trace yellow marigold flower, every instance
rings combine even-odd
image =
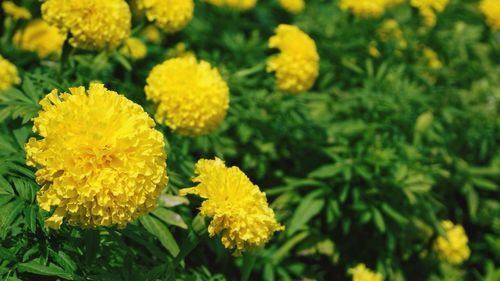
[[[13,41],[16,46],[21,49],[37,53],[38,57],[43,58],[53,54],[60,54],[62,50],[63,45],[66,38],[64,34],[57,28],[40,19],[32,21],[23,29],[16,32],[13,38]]]
[[[120,49],[120,53],[134,60],[136,60],[143,59],[147,54],[147,47],[140,39],[132,37],[126,40],[124,46]]]
[[[375,41],[371,41],[369,45],[368,51],[371,57],[378,58],[382,55],[377,47],[377,42]]]
[[[229,88],[216,69],[211,67],[209,63],[205,61],[197,62],[196,58],[191,56],[186,56],[167,60],[161,64],[154,67],[147,78],[147,83],[145,90],[147,98],[157,104],[155,117],[158,122],[164,123],[174,131],[182,135],[199,136],[207,133],[216,128],[224,119],[229,106]]]
[[[380,273],[374,272],[369,269],[364,264],[360,263],[362,264],[359,264],[353,268],[349,269],[348,273],[353,276],[352,277],[352,281],[382,281],[383,279],[382,275]]]
[[[438,55],[435,51],[428,47],[423,47],[422,53],[423,51],[423,56],[427,62],[428,66],[432,69],[434,70],[438,70],[442,68],[444,66],[443,65]]]
[[[419,10],[420,15],[423,19],[424,25],[428,27],[432,27],[436,25],[437,18],[436,13],[440,13],[444,11],[449,1],[450,0],[411,0],[411,5]]]
[[[160,32],[156,26],[154,25],[148,25],[142,32],[142,33],[148,42],[153,43],[159,43],[161,40],[161,36]]]
[[[157,26],[167,32],[176,32],[184,28],[191,20],[193,16],[194,6],[194,0],[137,0],[138,7],[145,12],[147,19],[152,22],[155,22]]]
[[[3,91],[8,89],[14,85],[20,84],[21,82],[16,66],[0,55],[0,91]]]
[[[253,184],[245,174],[237,167],[226,167],[222,160],[215,158],[215,160],[200,159],[194,168],[197,175],[192,181],[199,183],[196,187],[181,189],[180,195],[195,194],[205,199],[200,208],[200,215],[213,218],[208,228],[208,232],[211,237],[220,233],[224,247],[230,250],[234,250],[234,255],[239,255],[245,250],[261,246],[269,241],[274,232],[284,230],[284,227],[277,222],[273,211],[268,205],[265,193],[260,191],[258,186]]]
[[[275,30],[276,34],[269,39],[268,46],[271,48],[276,48],[280,50],[280,54],[270,57],[267,62],[267,72],[276,72],[277,85],[280,90],[295,93],[306,91],[312,87],[319,73],[319,57],[314,40],[296,26],[282,24]]]
[[[482,0],[479,6],[480,11],[484,14],[487,23],[491,28],[492,29],[496,31],[500,31],[500,0]]]
[[[257,3],[257,0],[204,0],[208,3],[219,7],[229,7],[234,9],[243,11],[251,9],[255,7]]]
[[[305,7],[305,1],[303,0],[279,0],[280,5],[287,11],[291,13],[299,13],[303,11]]]
[[[58,229],[65,217],[69,224],[86,228],[116,225],[122,228],[129,222],[153,209],[161,192],[167,181],[166,170],[166,158],[163,135],[154,129],[155,123],[140,106],[115,92],[107,89],[101,84],[91,84],[87,92],[84,87],[70,88],[69,93],[60,93],[55,89],[40,102],[42,109],[34,121],[33,131],[41,135],[41,139],[30,138],[25,147],[28,165],[37,167],[36,180],[42,187],[36,198],[41,209],[48,211],[54,208],[54,213],[46,222],[47,226]]]
[[[386,7],[390,7],[397,6],[403,4],[406,0],[385,0],[384,3],[385,1],[385,5]]]
[[[31,19],[32,15],[31,15],[30,11],[23,7],[17,6],[14,2],[10,1],[3,1],[2,4],[2,8],[6,15],[11,17],[17,20],[20,19]]]
[[[435,251],[441,259],[447,261],[448,263],[457,265],[462,263],[469,258],[470,254],[470,250],[468,246],[468,238],[462,225],[454,225],[450,220],[445,220],[441,222],[441,225],[444,229],[446,231],[447,237],[443,237],[439,236],[434,243],[434,249]]]
[[[69,42],[73,47],[88,50],[111,49],[115,48],[121,44],[129,35],[131,27],[131,14],[128,4],[123,0],[88,0],[84,1],[78,0],[47,0],[41,7],[43,19],[64,31],[70,33],[70,37]]]
[[[362,17],[377,18],[383,15],[385,11],[386,5],[386,0],[341,0],[339,4],[342,10],[349,10],[356,16]]]

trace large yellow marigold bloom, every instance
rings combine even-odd
[[[381,16],[384,14],[386,6],[386,0],[341,0],[339,4],[342,10],[350,10],[355,16],[364,17],[376,18]]]
[[[62,50],[63,45],[66,38],[64,34],[57,28],[40,19],[38,19],[31,22],[23,29],[16,32],[13,38],[14,44],[21,49],[37,53],[38,57],[44,58],[52,54],[60,54]]]
[[[305,1],[303,0],[279,0],[280,5],[287,11],[291,13],[299,13],[303,11],[305,7]]]
[[[224,119],[229,106],[229,88],[216,69],[211,67],[210,63],[203,61],[197,62],[195,57],[187,56],[167,60],[153,68],[147,79],[147,83],[145,90],[147,98],[157,104],[155,117],[158,122],[164,123],[175,132],[184,135],[196,136],[206,134],[218,126]]]
[[[257,3],[257,0],[204,0],[208,3],[219,7],[227,7],[242,11],[251,9],[255,7]]]
[[[32,15],[31,15],[30,11],[23,7],[17,6],[14,2],[10,1],[3,1],[2,4],[2,8],[6,15],[11,17],[17,20],[18,19],[31,19]]]
[[[383,279],[382,275],[380,273],[374,272],[369,269],[364,265],[366,264],[359,264],[353,268],[349,269],[348,273],[353,276],[352,277],[352,281],[382,281]]]
[[[155,22],[157,26],[167,32],[176,32],[184,28],[191,20],[193,16],[194,6],[194,0],[137,0],[138,9],[144,10],[147,18],[150,22]]]
[[[222,237],[222,242],[225,248],[233,250],[235,255],[239,255],[245,250],[261,246],[269,241],[274,232],[285,229],[276,220],[274,212],[268,205],[265,193],[260,191],[238,167],[226,167],[223,161],[217,158],[213,160],[202,159],[198,161],[195,167],[196,176],[193,181],[199,183],[196,187],[181,189],[180,195],[195,194],[205,199],[200,208],[200,215],[213,218],[208,229],[210,237],[219,233]]]
[[[479,8],[484,15],[486,19],[487,24],[494,30],[496,31],[500,31],[500,0],[482,0],[479,6]]]
[[[16,66],[2,56],[0,54],[0,91],[2,91],[6,90],[14,85],[20,84],[21,82]]]
[[[444,11],[449,1],[450,0],[411,0],[411,5],[419,10],[420,15],[423,19],[424,25],[428,27],[432,27],[436,25],[437,18],[436,13],[440,13]]]
[[[435,240],[434,245],[434,249],[435,251],[441,259],[453,264],[457,265],[462,263],[469,258],[470,254],[470,250],[468,246],[468,238],[462,225],[455,225],[449,220],[441,221],[441,225],[444,229],[446,231],[447,237],[440,236]]]
[[[272,48],[276,48],[280,50],[280,54],[270,57],[267,62],[267,72],[276,72],[277,85],[280,90],[295,93],[306,91],[312,87],[319,73],[319,57],[314,40],[296,26],[281,24],[276,30],[276,34],[269,39],[268,47]]]
[[[124,46],[123,45],[120,49],[120,53],[134,60],[136,60],[143,59],[147,54],[147,47],[140,39],[133,37],[126,39]]]
[[[108,0],[104,1],[100,0],[47,0],[41,7],[43,19],[53,25],[70,34],[69,42],[73,47],[88,50],[111,49],[115,48],[123,42],[129,35],[131,27],[131,14],[128,4],[123,0]]]
[[[36,180],[42,187],[36,198],[41,209],[48,211],[55,209],[54,213],[46,222],[47,226],[58,229],[65,217],[70,225],[89,227],[118,225],[122,227],[155,207],[160,193],[167,181],[166,170],[166,158],[163,135],[154,129],[155,123],[140,106],[115,92],[108,90],[101,84],[91,84],[87,92],[84,87],[70,88],[69,93],[60,93],[55,89],[40,102],[42,109],[34,121],[33,131],[40,135],[41,139],[30,138],[25,147],[28,165],[37,167]]]

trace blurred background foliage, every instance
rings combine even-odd
[[[117,52],[92,53],[65,49],[61,60],[39,60],[36,55],[16,49],[10,42],[11,31],[24,25],[22,21],[2,27],[0,52],[19,67],[23,80],[23,85],[0,94],[0,278],[7,280],[52,280],[56,278],[74,280],[156,280],[172,273],[169,266],[190,231],[198,203],[176,196],[178,188],[190,186],[194,163],[200,158],[222,157],[229,165],[239,166],[265,192],[278,218],[287,227],[259,252],[250,280],[347,280],[347,269],[361,262],[384,275],[386,280],[500,280],[500,206],[499,199],[500,165],[500,117],[500,34],[489,30],[477,8],[478,1],[452,0],[433,29],[422,30],[418,12],[408,4],[391,9],[381,19],[361,19],[339,9],[337,0],[308,0],[304,12],[294,16],[287,13],[274,1],[259,1],[255,9],[244,13],[218,8],[197,0],[194,19],[186,29],[175,35],[162,35],[161,44],[148,44],[148,58],[132,62]],[[161,124],[167,142],[169,187],[161,197],[159,209],[122,230],[107,228],[83,230],[64,225],[60,231],[49,231],[42,223],[49,214],[39,211],[35,198],[38,188],[32,170],[25,166],[23,145],[31,134],[32,119],[39,110],[38,101],[53,88],[65,89],[98,80],[143,106],[151,115],[155,109],[145,98],[143,89],[146,77],[153,66],[183,50],[189,51],[218,67],[231,88],[231,103],[228,115],[222,126],[210,135],[194,138],[176,136]],[[267,40],[279,23],[295,23],[315,40],[321,57],[320,76],[310,92],[298,96],[275,91],[274,76],[265,72],[265,60],[273,52],[267,49]],[[205,238],[175,272],[177,280],[237,280],[246,266],[244,258],[231,256],[216,239]],[[469,238],[471,257],[462,266],[452,266],[438,260],[432,251],[432,240],[443,231],[439,223],[444,218],[463,225]],[[387,18],[399,21],[407,46],[402,50],[394,39],[384,42],[376,34]],[[433,67],[423,53],[424,46],[435,50],[442,67]],[[147,22],[138,16],[134,21],[134,35],[140,36]],[[19,1],[35,15],[39,15],[39,2]],[[370,46],[376,46],[378,54],[370,52]]]

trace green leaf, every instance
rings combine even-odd
[[[189,228],[188,227],[180,215],[170,210],[160,207],[155,210],[152,213],[154,216],[166,223],[172,225],[185,229]]]
[[[474,185],[475,186],[481,189],[491,191],[497,191],[499,186],[494,182],[487,179],[478,177],[473,177],[475,178],[471,178],[471,180]]]
[[[33,260],[25,263],[19,263],[17,266],[18,271],[21,272],[26,272],[47,276],[57,276],[67,280],[73,280],[73,278],[71,274],[67,272],[66,272],[61,268],[53,264],[46,265],[40,264],[37,260]]]
[[[154,217],[150,215],[144,215],[139,220],[146,230],[158,238],[163,246],[169,251],[171,255],[175,257],[180,252],[179,247],[173,236],[166,225],[162,222]]]
[[[377,228],[380,232],[385,233],[386,229],[386,226],[382,215],[378,209],[374,208],[372,209],[374,221]]]
[[[392,207],[385,203],[383,203],[381,209],[389,216],[396,221],[401,224],[404,224],[408,223],[408,219],[394,209]]]
[[[336,164],[325,165],[311,172],[308,176],[312,178],[318,178],[320,179],[325,178],[329,178],[333,177],[344,170],[345,166],[339,163],[334,163]]]
[[[297,231],[304,227],[310,220],[322,210],[325,203],[324,199],[315,198],[321,195],[317,192],[314,193],[312,193],[304,198],[295,211],[290,222],[287,226],[287,232],[288,236],[293,235]]]

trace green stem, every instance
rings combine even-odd
[[[248,281],[250,277],[251,273],[253,269],[257,258],[257,254],[250,251],[250,252],[245,253],[243,257],[243,265],[241,281]]]

